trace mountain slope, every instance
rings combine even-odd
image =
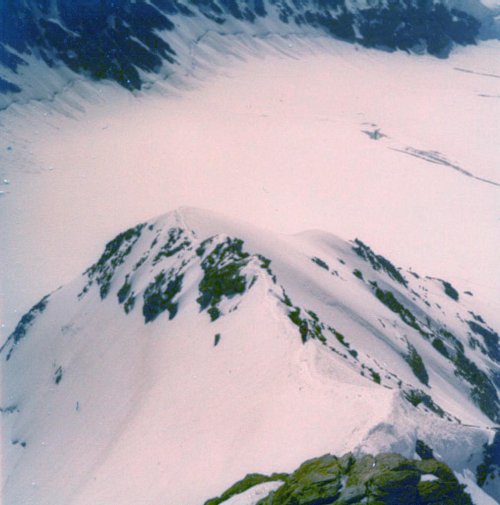
[[[248,472],[291,471],[306,459],[329,451],[333,454],[395,452],[413,458],[418,438],[458,474],[469,475],[483,462],[483,444],[490,442],[500,417],[498,335],[479,314],[468,310],[468,294],[457,292],[451,283],[400,270],[359,240],[349,243],[320,231],[291,236],[278,236],[195,209],[182,209],[124,232],[108,243],[101,258],[80,278],[43,299],[21,321],[0,351],[4,367],[3,440],[5,457],[4,492],[6,503],[69,504],[108,503],[194,504],[203,502]]]
[[[197,2],[191,0],[107,1],[81,0],[77,1],[57,0],[40,2],[4,0],[0,5],[0,92],[6,94],[4,104],[28,99],[52,97],[80,76],[96,80],[109,79],[130,90],[140,89],[151,84],[158,74],[162,77],[183,73],[194,64],[193,49],[207,35],[219,36],[215,44],[222,52],[233,49],[223,39],[225,35],[245,34],[263,39],[270,34],[286,36],[294,34],[311,35],[320,34],[381,49],[426,52],[438,56],[447,56],[455,45],[473,44],[482,36],[499,36],[495,18],[498,9],[487,7],[477,0],[432,2],[428,1],[398,0],[390,2],[356,2],[345,0],[314,1],[264,0],[245,2],[238,0],[216,0]]]

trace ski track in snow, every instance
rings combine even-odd
[[[468,69],[455,67],[454,70],[462,72],[476,75],[481,76],[496,78],[500,79],[500,75],[495,74],[491,73],[481,72]]]
[[[487,179],[479,177],[455,164],[448,161],[442,154],[438,152],[421,150],[410,147],[402,149],[391,148],[392,150],[413,156],[414,156],[428,162],[445,166],[445,167],[449,167],[464,175],[485,183],[500,187],[500,183]]]

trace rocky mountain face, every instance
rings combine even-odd
[[[24,1],[4,0],[0,5],[0,93],[18,94],[27,87],[22,77],[28,67],[39,68],[39,61],[54,70],[68,69],[66,80],[80,74],[96,80],[112,80],[131,90],[140,89],[153,73],[164,77],[192,64],[192,50],[209,32],[220,35],[241,34],[259,37],[275,34],[286,36],[292,34],[320,34],[363,45],[388,50],[405,50],[445,57],[455,45],[474,44],[480,35],[492,32],[496,14],[478,1],[460,3],[405,0],[386,2],[355,2],[348,0],[315,1],[311,0],[211,0],[202,2],[191,0],[84,0],[72,1],[64,0]]]
[[[261,504],[364,503],[421,503],[472,503],[467,493],[498,500],[498,437],[494,437],[500,418],[500,374],[499,335],[471,305],[475,294],[455,290],[452,280],[431,278],[399,268],[358,239],[348,243],[327,233],[309,232],[287,238],[194,209],[183,209],[125,231],[108,243],[99,259],[76,281],[43,298],[25,315],[1,349],[7,403],[2,405],[8,503],[89,503],[104,495],[114,497],[116,503],[172,503],[201,503],[248,472],[286,472],[284,478],[253,477],[237,490],[280,480],[285,483],[262,498]],[[328,452],[337,455],[311,460],[292,473],[302,461]],[[146,471],[149,491],[143,491]]]

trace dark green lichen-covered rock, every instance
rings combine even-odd
[[[445,294],[455,301],[459,301],[459,294],[457,290],[453,287],[451,283],[447,282],[448,281],[441,280],[441,282],[443,286]]]
[[[292,474],[273,475],[264,480],[265,476],[252,474],[233,486],[218,498],[207,501],[204,505],[220,505],[230,497],[249,489],[258,483],[281,480],[283,484],[258,502],[258,505],[358,505],[364,503],[375,505],[473,505],[470,497],[451,471],[445,464],[432,459],[421,461],[407,459],[398,454],[388,453],[375,456],[367,455],[356,458],[350,453],[340,457],[326,455],[306,461]]]
[[[367,494],[376,500],[388,505],[399,505],[403,503],[410,505],[417,505],[418,501],[418,495],[417,486],[419,482],[420,476],[416,469],[411,468],[403,470],[388,470],[379,474],[370,481],[367,485]]]
[[[123,305],[125,313],[128,314],[133,308],[135,304],[135,295],[132,289],[132,285],[129,278],[128,273],[125,278],[124,282],[122,286],[117,293],[118,302]]]
[[[422,458],[422,460],[433,459],[434,457],[432,448],[427,445],[423,440],[417,439],[415,449],[416,454]]]
[[[486,373],[477,366],[474,362],[467,358],[464,352],[457,351],[453,359],[456,368],[454,373],[466,380],[472,387],[470,395],[475,404],[492,420],[496,422],[500,422],[500,399],[498,396],[497,390],[493,382]]]
[[[217,306],[223,297],[230,298],[238,294],[243,294],[247,288],[247,277],[242,273],[242,269],[248,264],[250,255],[243,251],[243,240],[228,238],[221,243],[217,244],[213,250],[204,256],[207,248],[211,245],[212,239],[205,241],[197,250],[198,256],[203,257],[201,264],[204,274],[199,286],[200,295],[197,300],[201,310],[208,309],[212,321],[219,317],[220,312]]]
[[[169,319],[173,319],[177,313],[178,305],[174,300],[176,296],[182,289],[183,274],[171,271],[169,272],[162,272],[157,275],[154,280],[146,289],[144,293],[144,298],[143,313],[146,323],[153,321],[164,311],[168,311],[169,315]]]
[[[443,340],[438,337],[436,337],[432,342],[432,346],[441,354],[446,358],[449,358],[449,354],[447,349],[443,341]]]
[[[376,298],[393,312],[399,315],[402,321],[419,332],[423,337],[428,338],[429,336],[420,326],[414,314],[401,303],[398,300],[394,294],[389,290],[385,291],[379,288],[376,282],[373,282],[372,285]]]
[[[24,338],[25,338],[29,328],[33,325],[36,318],[40,314],[46,309],[50,295],[46,295],[25,314],[24,314],[14,330],[0,349],[1,354],[8,346],[10,348],[6,355],[6,362],[10,359],[13,351],[18,342]]]
[[[188,248],[191,244],[191,242],[185,234],[184,230],[180,228],[171,228],[168,232],[168,236],[167,240],[156,255],[153,260],[152,264],[154,265],[158,263],[162,258],[167,258],[171,257]]]
[[[304,311],[309,315],[302,315],[302,310],[300,307],[292,306],[293,310],[289,311],[288,316],[290,320],[299,330],[302,342],[305,343],[310,339],[316,339],[320,341],[324,344],[326,344],[326,339],[323,333],[325,327],[323,323],[321,323],[315,313],[311,311]]]
[[[356,268],[353,272],[353,275],[357,277],[358,279],[363,280],[363,275],[361,271],[357,269]]]
[[[261,501],[258,505],[294,505],[325,504],[330,503],[339,498],[342,488],[342,478],[348,469],[352,459],[350,455],[340,458],[330,455],[325,455],[321,457],[307,461],[300,466],[294,473],[289,476],[284,485]]]
[[[468,494],[464,492],[464,486],[458,483],[458,480],[448,466],[433,459],[427,459],[422,461],[416,462],[417,468],[421,471],[423,475],[431,477],[432,480],[421,479],[417,487],[418,488],[419,504],[426,505],[455,505],[472,505],[473,502]]]
[[[375,254],[373,250],[359,239],[355,239],[355,247],[353,247],[353,251],[361,258],[369,263],[375,271],[383,271],[392,279],[406,287],[408,282],[395,266],[388,260],[382,256]]]
[[[329,267],[327,263],[320,258],[318,257],[314,257],[310,260],[320,267],[328,271],[329,271]]]
[[[221,496],[207,500],[204,505],[219,505],[233,496],[241,493],[259,484],[287,479],[288,474],[272,474],[271,476],[255,473],[246,475],[242,480],[237,482],[223,493]]]
[[[483,461],[477,466],[476,473],[477,481],[480,486],[484,486],[489,480],[500,478],[500,431],[497,430],[494,438],[491,444],[484,444]]]
[[[408,353],[405,357],[406,362],[408,363],[412,370],[414,374],[424,385],[428,385],[429,379],[428,373],[422,358],[415,348],[415,347],[408,343]]]
[[[87,292],[94,282],[99,286],[99,293],[102,300],[108,295],[115,272],[118,267],[124,263],[126,258],[131,252],[133,247],[140,237],[145,224],[141,224],[120,234],[111,241],[106,244],[105,249],[98,261],[85,272],[89,280],[79,295],[79,299]]]
[[[421,461],[407,459],[400,455],[388,453],[375,456],[367,455],[356,458],[350,453],[339,458],[328,454],[305,462],[293,473],[285,477],[283,485],[258,502],[259,505],[354,505],[365,503],[380,505],[472,505],[471,499],[450,469],[445,464],[432,459]]]
[[[197,300],[201,310],[207,310],[212,322],[221,316],[219,305],[223,298],[231,298],[237,295],[241,295],[251,288],[256,279],[256,275],[248,275],[242,270],[254,259],[257,266],[273,277],[269,266],[271,261],[261,255],[252,255],[243,250],[243,240],[229,237],[214,245],[217,238],[213,237],[204,241],[195,252],[202,259],[201,264],[204,275],[199,284],[200,295]]]
[[[485,327],[484,320],[482,325],[474,321],[467,321],[467,323],[472,332],[482,337],[487,350],[487,353],[490,358],[500,364],[500,337],[495,331],[490,328]]]
[[[131,292],[132,288],[132,285],[129,280],[129,276],[127,275],[125,279],[124,283],[117,293],[118,302],[121,304],[125,302]]]
[[[404,391],[404,398],[414,406],[417,407],[421,404],[431,411],[443,418],[446,414],[444,410],[435,403],[430,395],[420,390],[414,389],[411,389]]]

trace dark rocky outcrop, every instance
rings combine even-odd
[[[222,503],[234,495],[242,492],[259,483],[270,481],[283,481],[280,487],[258,502],[258,505],[354,505],[365,503],[376,505],[473,505],[471,499],[448,466],[431,458],[423,460],[411,460],[394,453],[387,453],[375,456],[367,455],[357,458],[350,454],[339,457],[328,455],[306,461],[292,475],[281,474],[268,477],[260,475],[255,480],[255,474],[251,474],[217,498],[209,500],[204,505],[213,505]]]

